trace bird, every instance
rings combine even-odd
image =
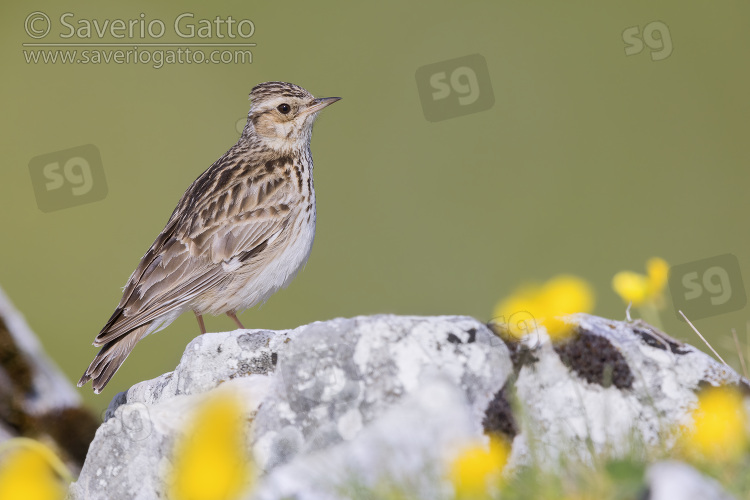
[[[244,330],[236,314],[264,302],[277,291],[289,284],[308,260],[315,236],[316,214],[312,156],[310,146],[313,124],[322,110],[342,98],[338,97],[316,98],[304,88],[288,82],[272,81],[256,85],[250,92],[251,104],[246,124],[237,143],[200,175],[185,191],[165,226],[126,283],[121,300],[110,318],[95,338],[93,345],[101,348],[79,381],[79,388],[91,380],[94,392],[99,394],[142,338],[165,328],[185,311],[194,311],[202,335],[206,332],[203,315],[226,315]]]

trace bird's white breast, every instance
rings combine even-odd
[[[290,235],[285,238],[279,234],[274,242],[270,242],[264,254],[262,262],[245,264],[237,269],[232,269],[233,277],[222,289],[213,291],[209,296],[204,297],[198,308],[203,312],[216,315],[231,311],[239,312],[264,302],[277,291],[288,286],[307,261],[311,252],[315,233],[316,217],[314,204],[308,214],[303,209],[298,211],[288,227],[284,231]],[[229,261],[226,266],[233,267],[237,265]]]

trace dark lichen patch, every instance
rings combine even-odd
[[[517,376],[523,366],[531,366],[538,362],[539,358],[535,354],[534,350],[522,345],[519,345],[515,351],[511,351],[511,360],[514,368],[514,372]]]
[[[48,436],[52,438],[67,457],[81,467],[100,422],[88,409],[75,407],[56,409],[41,415],[29,413],[26,404],[26,398],[34,397],[33,368],[26,356],[18,347],[4,320],[0,316],[0,368],[5,374],[0,390],[0,422],[15,435],[37,439],[42,436]]]
[[[23,405],[23,397],[14,391],[10,394],[4,393],[0,396],[0,420],[6,428],[12,430],[15,434],[23,436],[32,436],[36,434],[37,423],[35,418],[26,411]]]
[[[467,331],[467,332],[469,336],[467,342],[468,343],[474,343],[476,340],[476,336],[477,330],[474,328],[472,328]]]
[[[494,395],[494,397],[487,407],[482,423],[484,432],[489,435],[501,435],[506,438],[510,442],[518,433],[518,426],[514,416],[509,398],[510,391],[508,382]]]
[[[509,350],[511,359],[514,368],[514,372],[517,376],[523,366],[532,365],[540,360],[534,354],[534,350],[520,343],[519,339],[508,334],[503,325],[490,321],[486,326],[499,338],[500,338]]]
[[[574,336],[569,340],[555,344],[554,348],[563,363],[579,376],[590,383],[595,383],[606,387],[613,385],[621,389],[632,388],[633,376],[625,359],[617,348],[607,339],[582,328],[578,327]]]
[[[60,447],[77,465],[82,466],[87,454],[89,446],[99,425],[98,419],[85,408],[70,407],[51,411],[39,418],[39,426],[44,432],[52,437]]]
[[[33,385],[32,369],[23,353],[18,348],[3,319],[0,316],[0,366],[8,375],[15,389],[21,392],[25,393],[31,390]]]
[[[690,351],[684,348],[684,346],[677,342],[669,339],[666,335],[660,335],[648,329],[636,327],[632,330],[640,336],[643,341],[648,345],[652,347],[664,350],[668,348],[673,353],[683,355],[689,353]]]
[[[638,334],[645,343],[651,347],[663,350],[667,350],[667,344],[649,333],[649,332],[636,328],[634,328],[633,331]]]
[[[0,389],[0,421],[9,429],[18,435],[27,436],[35,435],[36,423],[35,418],[25,410],[25,397],[33,391],[33,372],[23,352],[19,349],[4,320],[0,316],[0,371],[4,372]]]
[[[453,333],[449,333],[447,337],[448,342],[455,344],[460,344],[462,343],[461,339],[454,334]]]
[[[12,430],[15,435],[36,439],[42,436],[49,436],[65,454],[69,459],[76,463],[79,467],[83,465],[90,444],[100,423],[98,419],[87,409],[80,407],[71,407],[53,410],[39,416],[32,415],[20,406],[18,398],[3,401],[0,407],[0,419],[6,428]]]
[[[242,359],[238,360],[238,365],[235,373],[229,376],[230,379],[247,376],[254,374],[266,375],[274,371],[277,363],[277,353],[261,352],[258,355],[248,359]]]

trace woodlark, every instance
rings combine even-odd
[[[120,304],[93,343],[101,349],[78,383],[78,387],[93,379],[94,392],[100,393],[140,339],[166,327],[185,311],[194,310],[202,333],[205,329],[202,314],[227,314],[242,329],[236,314],[266,300],[279,289],[287,286],[307,260],[314,240],[316,217],[313,166],[310,145],[313,123],[320,111],[341,98],[316,98],[300,86],[283,82],[265,82],[253,88],[250,95],[251,105],[247,123],[238,142],[193,182],[183,195],[167,223],[127,282]]]

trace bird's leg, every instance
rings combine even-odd
[[[237,325],[240,329],[245,329],[245,328],[237,317],[235,311],[231,311],[226,313],[228,317],[232,319]]]
[[[201,314],[199,314],[195,311],[194,311],[197,320],[201,331],[201,335],[206,333],[206,331],[203,318]]]

